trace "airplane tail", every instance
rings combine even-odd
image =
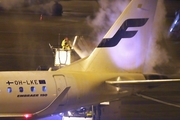
[[[82,60],[78,61],[73,64],[69,68],[78,70],[100,72],[141,72],[143,71],[147,55],[149,44],[152,38],[151,36],[152,34],[152,30],[155,13],[158,0],[132,0],[121,15],[120,15],[116,21],[104,37],[103,39],[97,47],[92,53],[90,56]]]

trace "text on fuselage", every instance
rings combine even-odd
[[[44,80],[23,80],[25,81],[21,80],[16,80],[14,81],[7,81],[6,84],[11,85],[33,85],[46,84],[46,81]]]

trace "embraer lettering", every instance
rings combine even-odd
[[[33,85],[46,84],[46,81],[44,80],[24,80],[26,81],[20,80],[17,80],[13,81],[7,81],[6,84],[9,85],[25,85],[23,84],[28,85]]]
[[[98,47],[113,47],[117,45],[123,37],[124,38],[131,38],[135,36],[137,32],[137,30],[133,31],[125,31],[130,27],[141,27],[145,25],[148,20],[148,18],[139,18],[135,19],[129,19],[125,20],[121,26],[112,38],[104,38],[101,43],[100,43]]]
[[[21,95],[17,95],[17,97],[45,97],[49,95],[47,94],[19,94]]]

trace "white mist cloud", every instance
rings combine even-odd
[[[35,11],[33,12],[37,13],[35,12],[43,14],[52,15],[52,6],[54,5],[54,1],[51,1],[45,4],[36,5],[32,5],[29,7],[27,8],[31,11]]]
[[[91,53],[95,46],[97,46],[100,42],[106,33],[115,21],[126,7],[130,1],[131,0],[99,0],[99,4],[100,6],[99,10],[95,15],[93,19],[89,17],[88,16],[87,21],[90,27],[92,27],[94,31],[93,30],[92,37],[93,35],[92,39],[96,39],[94,41],[90,41],[86,40],[87,41],[79,40],[81,42],[76,43],[75,49],[77,53],[78,53],[81,58],[83,58],[87,56]]]
[[[166,19],[166,11],[165,7],[164,2],[163,0],[158,0],[158,2],[156,10],[156,15],[155,15],[153,28],[152,39],[150,42],[150,44],[147,55],[146,61],[146,65],[144,69],[144,72],[155,72],[155,70],[153,68],[158,65],[165,64],[167,64],[169,61],[169,57],[165,48],[165,46],[161,46],[160,43],[165,41],[165,37],[164,34],[166,27],[165,21]]]
[[[12,8],[13,7],[19,6],[23,4],[22,3],[25,1],[23,0],[0,0],[0,4],[3,8],[8,10]]]
[[[87,18],[89,24],[93,29],[94,27],[94,34],[96,34],[97,38],[96,36],[97,40],[96,41],[92,41],[97,45],[102,39],[105,34],[115,21],[123,11],[126,7],[130,1],[131,0],[101,0],[99,1],[100,7],[99,11],[95,14],[95,18],[93,19],[88,18],[88,20]]]
[[[38,0],[37,2],[36,0],[37,4],[32,4],[34,3],[29,2],[30,6],[28,8],[26,5],[26,9],[31,11],[35,13],[39,13],[44,14],[52,15],[52,6],[53,6],[55,2],[52,0],[53,1],[46,2],[42,2],[43,4],[38,3]],[[13,8],[20,7],[20,6],[22,7],[26,2],[23,0],[0,0],[0,5],[3,9],[8,10],[12,9]]]

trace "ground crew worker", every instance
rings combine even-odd
[[[63,50],[70,50],[71,48],[71,44],[70,40],[66,37],[62,42],[61,45]]]

